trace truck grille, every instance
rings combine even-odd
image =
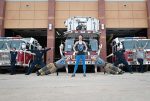
[[[3,66],[10,64],[10,53],[8,52],[0,52],[0,66],[4,65]]]

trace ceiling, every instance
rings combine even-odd
[[[18,35],[26,37],[24,36],[47,36],[47,29],[7,29],[5,30],[6,36],[14,36]]]

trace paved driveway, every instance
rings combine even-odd
[[[29,76],[22,74],[13,75],[5,74],[0,74],[0,101],[150,101],[150,72],[148,72],[143,74],[139,73],[136,73],[132,74],[126,73],[123,75],[105,75],[102,73],[93,74],[95,73],[89,73],[88,72],[87,77],[83,77],[83,75],[79,73],[80,74],[76,74],[76,77],[72,78],[70,74],[66,75],[66,73],[59,73],[59,76],[56,76],[56,74],[49,75],[47,76],[37,76],[34,74],[29,75]]]

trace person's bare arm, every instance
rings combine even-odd
[[[60,51],[61,58],[62,57],[64,57],[63,52],[63,47],[64,47],[62,43],[59,47]]]
[[[148,43],[147,41],[143,48],[144,50],[148,44]]]
[[[5,43],[8,50],[10,51],[11,50],[9,46],[8,47],[8,43]]]
[[[99,49],[97,53],[99,57],[102,47],[102,44],[100,44],[99,47]]]
[[[114,55],[112,52],[111,54],[110,54],[105,58],[108,58]]]

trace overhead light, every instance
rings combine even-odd
[[[49,30],[52,30],[52,24],[49,24],[49,28],[48,26]]]
[[[104,24],[101,24],[101,29],[105,29],[105,28]]]

